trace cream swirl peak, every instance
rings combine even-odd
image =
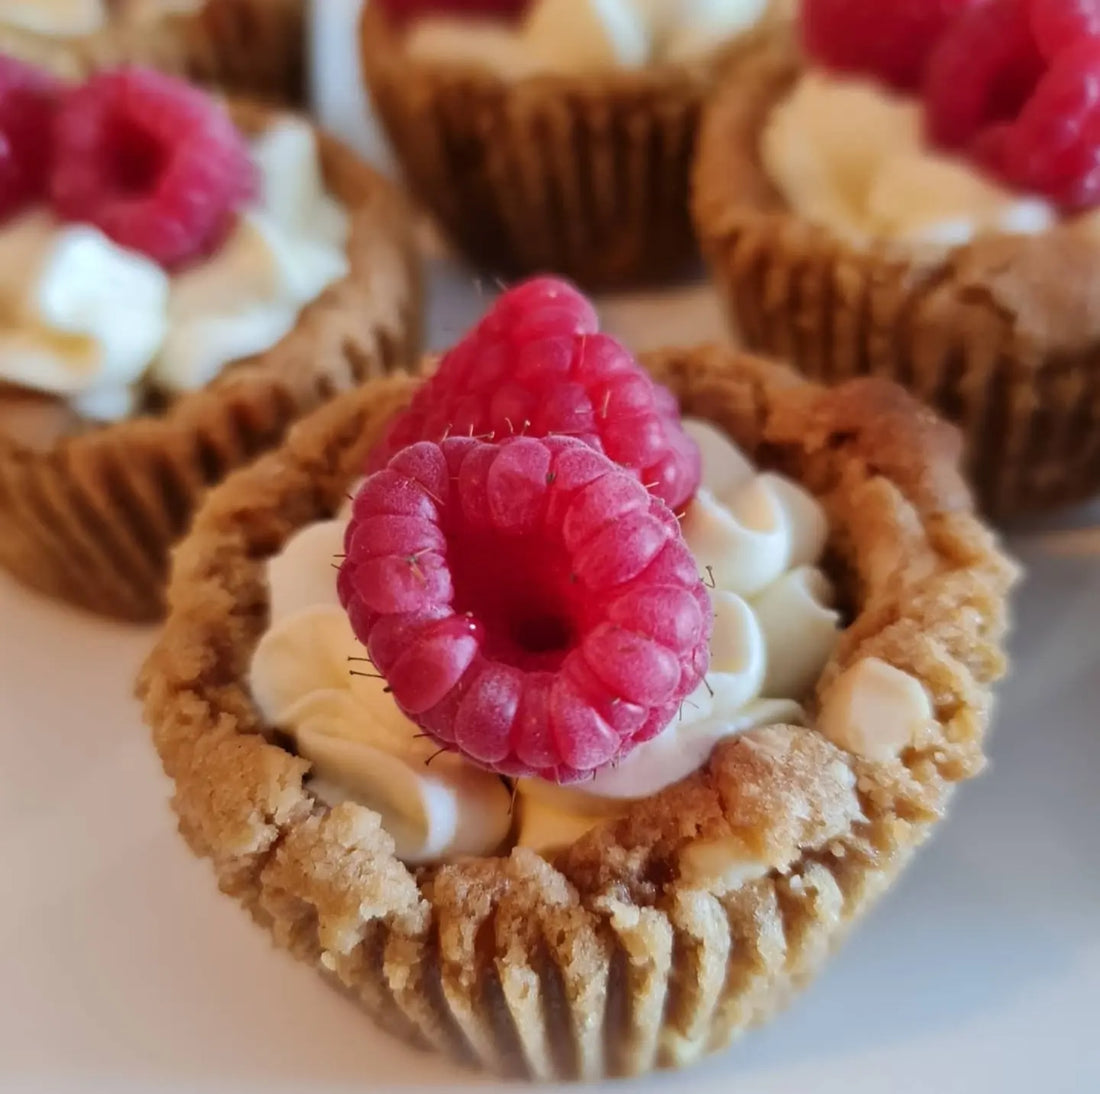
[[[0,23],[37,34],[65,37],[75,37],[93,34],[106,26],[108,22],[107,0],[0,0]]]

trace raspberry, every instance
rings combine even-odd
[[[951,149],[968,149],[988,127],[1014,120],[1033,92],[1045,68],[1032,34],[1025,0],[991,0],[962,14],[947,30],[929,60],[924,89],[927,125],[932,142]]]
[[[256,175],[246,142],[226,114],[208,95],[176,79],[138,67],[98,75],[66,96],[57,117],[55,161],[51,179],[51,196],[60,215],[93,224],[122,246],[145,253],[168,268],[176,267],[213,251],[231,227],[234,214],[255,193]]]
[[[59,88],[51,78],[33,67],[9,57],[0,56],[0,218],[6,218],[45,193],[52,149],[53,118],[56,110]]]
[[[395,451],[420,440],[439,441],[453,434],[499,439],[517,435],[540,437],[560,434],[579,438],[630,470],[675,511],[685,505],[697,488],[701,472],[699,449],[683,432],[673,396],[656,385],[617,341],[597,332],[597,319],[589,303],[572,287],[553,278],[537,278],[504,294],[471,335],[444,356],[436,374],[420,388],[408,409],[396,418],[371,458],[370,468],[382,467]]]
[[[560,782],[576,781],[622,756],[663,729],[706,671],[713,610],[672,512],[629,474],[587,445],[567,437],[522,438],[491,444],[466,437],[416,444],[397,453],[384,468],[368,478],[355,499],[337,586],[351,623],[402,710],[445,748],[457,751],[484,767],[511,776],[534,775]]]
[[[1052,58],[1062,51],[1090,38],[1100,39],[1100,0],[1030,0],[1030,16],[1033,33],[1039,48],[1045,57]]]
[[[802,34],[807,51],[822,64],[838,71],[874,75],[902,91],[919,87],[930,52],[953,20],[981,0],[804,0],[802,11]]]
[[[1041,194],[1072,212],[1100,203],[1100,99],[1096,96],[1100,81],[1100,40],[1087,38],[1057,55],[1015,123],[1008,128],[999,160],[1002,177],[1021,189]]]
[[[593,334],[599,331],[598,317],[592,305],[574,286],[560,279],[548,276],[541,276],[528,279],[502,294],[478,327],[478,331],[489,336],[500,335],[510,331],[526,337],[557,334]]]
[[[529,0],[381,0],[381,6],[392,21],[404,25],[421,18],[438,15],[478,18],[516,19],[529,7]]]

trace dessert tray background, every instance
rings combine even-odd
[[[355,1006],[308,969],[272,948],[236,905],[218,894],[208,865],[194,860],[174,831],[167,786],[129,688],[154,632],[110,624],[38,598],[0,577],[0,1055],[0,1091],[278,1094],[283,1091],[509,1089],[413,1051],[375,1030]],[[1100,503],[1009,531],[1007,542],[1029,571],[1016,602],[1015,668],[1001,695],[988,772],[961,791],[949,822],[810,990],[773,1024],[685,1076],[660,1076],[607,1089],[670,1093],[690,1083],[696,1094],[841,1094],[1085,1092],[1100,1089],[1100,851]],[[707,288],[693,287],[601,301],[605,327],[638,349],[724,337],[721,317]],[[321,0],[314,44],[327,58],[317,100],[328,122],[380,159],[377,141],[350,97],[349,27],[357,0]],[[470,325],[492,290],[442,258],[431,260],[429,345],[442,347]]]

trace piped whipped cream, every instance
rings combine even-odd
[[[230,363],[270,349],[292,329],[302,308],[347,273],[347,212],[325,191],[314,133],[306,122],[287,118],[275,123],[252,143],[261,183],[261,199],[243,212],[230,235],[214,255],[171,276],[145,256],[119,247],[93,226],[60,223],[45,210],[32,210],[0,228],[0,381],[65,398],[82,417],[108,421],[131,414],[140,401],[140,387],[147,383],[171,396],[205,386]]]
[[[107,389],[125,389],[137,382],[156,354],[168,332],[167,311],[170,288],[168,275],[152,260],[117,246],[93,226],[59,224],[49,212],[36,210],[20,216],[0,229],[0,379],[30,389],[70,398],[95,396]]]
[[[1036,235],[1059,223],[1059,211],[1047,201],[1007,190],[963,160],[939,153],[925,140],[919,100],[898,95],[876,83],[813,71],[803,75],[788,96],[772,111],[761,139],[761,157],[765,171],[790,208],[799,216],[862,248],[883,241],[909,246],[949,247],[967,245],[979,237],[998,234]]]
[[[649,64],[686,62],[703,57],[752,30],[783,7],[779,0],[536,0],[517,27],[487,19],[467,19],[451,16],[430,16],[414,23],[405,46],[411,56],[425,59],[481,65],[510,80],[541,74],[579,74],[616,69],[636,69]]]
[[[824,548],[828,528],[820,505],[800,487],[779,475],[760,474],[720,432],[701,422],[687,421],[684,426],[703,451],[703,486],[684,519],[684,535],[708,580],[715,613],[709,673],[666,729],[582,786],[561,787],[538,779],[520,780],[517,787],[518,843],[542,850],[564,845],[607,817],[622,814],[632,801],[654,794],[703,766],[717,742],[761,725],[803,722],[801,702],[818,677],[840,634],[829,581],[815,565]],[[509,836],[514,821],[509,792],[502,781],[451,753],[440,753],[399,710],[368,662],[337,600],[332,562],[342,553],[347,515],[302,529],[268,565],[271,622],[254,655],[249,676],[253,695],[267,722],[294,736],[299,752],[313,763],[313,789],[328,802],[350,797],[380,812],[402,858],[414,863],[496,851]]]

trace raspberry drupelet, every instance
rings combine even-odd
[[[673,513],[631,474],[579,439],[554,436],[510,438],[496,445],[468,437],[417,443],[399,452],[366,481],[355,500],[337,586],[353,627],[403,711],[442,746],[509,777],[535,775],[561,783],[581,780],[663,730],[706,673],[713,609]]]
[[[407,410],[396,418],[371,460],[371,468],[381,467],[398,450],[419,440],[440,441],[452,435],[490,437],[566,435],[582,440],[628,470],[674,510],[679,511],[697,490],[701,472],[699,450],[683,431],[675,401],[641,369],[629,352],[614,339],[598,332],[598,320],[590,303],[568,283],[547,276],[525,282],[504,294],[470,335],[444,356],[435,374],[421,387]]]

